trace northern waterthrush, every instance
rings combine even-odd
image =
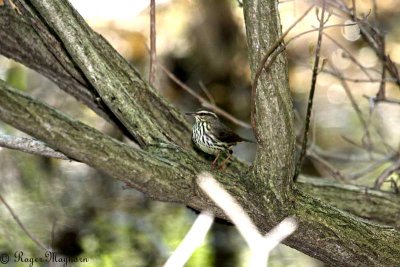
[[[232,147],[238,143],[244,141],[253,143],[253,141],[245,139],[241,137],[234,132],[219,120],[218,116],[214,113],[206,110],[200,110],[196,112],[186,113],[186,115],[194,116],[195,122],[192,128],[192,139],[197,148],[206,153],[211,155],[215,155],[215,158],[211,165],[211,169],[213,170],[218,159],[223,152],[228,152],[227,158],[223,161],[219,167],[221,170],[225,165],[231,156],[233,152]]]

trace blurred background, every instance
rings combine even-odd
[[[161,266],[183,238],[197,215],[184,206],[147,200],[142,194],[131,189],[125,189],[123,184],[83,164],[40,157],[0,148],[0,192],[18,215],[26,227],[45,244],[50,245],[64,255],[90,258],[89,263],[75,264],[79,266]],[[342,176],[340,182],[372,186],[377,176],[390,166],[399,147],[400,129],[400,104],[384,103],[373,105],[367,98],[377,95],[382,66],[374,51],[362,40],[357,26],[334,26],[325,31],[330,37],[324,35],[321,56],[325,64],[318,77],[310,135],[311,149],[318,157],[307,157],[302,173],[337,180],[331,170],[338,170]],[[157,54],[159,63],[196,92],[241,120],[249,123],[251,77],[248,60],[242,7],[235,0],[157,0]],[[145,77],[149,77],[149,0],[126,1],[72,0],[72,4],[96,31],[103,35]],[[0,77],[15,87],[112,136],[124,141],[121,133],[76,100],[57,88],[51,81],[13,61],[0,56]],[[290,84],[296,116],[295,124],[300,138],[303,129],[306,106],[311,79],[317,33],[313,31],[289,42],[286,52],[289,62]],[[215,223],[203,245],[191,258],[186,266],[246,266],[248,251],[243,240],[235,228]],[[399,6],[396,0],[377,1],[375,9],[379,14],[373,21],[386,34],[386,50],[395,64],[400,64]],[[41,251],[22,231],[5,208],[0,206],[0,252],[11,254],[17,249],[33,256],[41,255]],[[170,79],[164,70],[158,66],[156,76],[155,87],[170,101],[183,111],[192,111],[201,107],[199,102]],[[323,266],[322,263],[281,244],[271,255],[269,266]],[[283,31],[305,12],[310,2],[296,0],[279,3]],[[315,12],[310,12],[288,35],[287,40],[319,26]],[[255,147],[250,144],[242,144],[235,148],[235,153],[241,160],[251,162],[255,154]],[[357,0],[357,13],[366,15],[373,9],[372,0]],[[386,83],[387,98],[400,99],[400,89],[390,81]],[[332,12],[328,25],[350,24],[348,19]],[[252,130],[224,121],[244,137],[253,138]],[[0,121],[0,133],[21,136],[25,135]],[[367,125],[367,131],[349,99],[349,89]],[[384,183],[383,190],[394,191],[393,183]],[[337,77],[338,73],[350,79],[343,84]],[[349,54],[364,67],[360,68],[351,60]],[[397,183],[395,172],[390,178]]]

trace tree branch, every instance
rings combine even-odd
[[[184,137],[188,136],[189,126],[184,117],[173,107],[162,98],[157,91],[150,87],[148,83],[140,77],[139,73],[100,36],[93,31],[67,1],[37,0],[31,0],[31,4],[62,42],[72,59],[78,66],[89,82],[95,89],[107,106],[136,139],[141,147],[154,144],[160,141],[175,143],[185,147],[191,146],[191,141]]]
[[[256,123],[255,118],[255,102],[256,92],[258,84],[258,81],[263,71],[268,71],[266,64],[271,55],[276,51],[279,46],[282,45],[284,46],[283,41],[286,36],[312,9],[314,5],[311,5],[290,27],[282,34],[280,36],[268,49],[258,65],[257,69],[254,74],[253,80],[252,91],[252,103],[251,118],[253,126],[254,128]],[[269,61],[272,62],[276,59],[273,59]]]
[[[58,111],[8,86],[4,81],[0,80],[0,120],[5,122],[43,141],[52,148],[74,159],[100,170],[117,179],[144,193],[150,198],[164,201],[184,203],[196,209],[200,210],[208,208],[224,219],[223,213],[216,206],[210,205],[210,201],[204,195],[198,193],[195,181],[197,174],[209,169],[209,162],[196,157],[177,146],[166,143],[162,143],[149,147],[148,151],[137,149],[122,143],[78,121],[72,119]],[[217,172],[213,174],[225,183],[229,188],[234,187],[237,181],[231,173],[241,173],[234,167],[232,172]]]
[[[153,199],[183,203],[198,210],[209,209],[221,218],[227,218],[200,190],[194,181],[197,174],[209,168],[209,163],[194,153],[190,146],[189,128],[184,118],[154,91],[126,62],[111,46],[89,28],[66,1],[32,0],[32,4],[20,7],[22,13],[32,12],[44,19],[44,24],[54,32],[74,63],[107,105],[146,150],[135,149],[101,133],[7,86],[4,82],[0,82],[0,119],[33,136],[66,155],[89,165],[131,185]],[[294,133],[292,104],[288,87],[287,64],[282,52],[267,71],[263,71],[258,82],[255,106],[257,110],[257,138],[260,144],[254,171],[249,173],[245,165],[235,162],[224,172],[216,171],[212,174],[236,199],[243,207],[262,232],[266,232],[274,225],[288,215],[293,215],[299,220],[299,231],[285,242],[295,248],[318,258],[331,265],[396,265],[400,256],[400,233],[394,229],[370,223],[340,210],[293,187],[295,137]],[[259,64],[264,50],[280,37],[280,24],[276,1],[247,0],[244,4],[249,47],[253,74]]]
[[[150,0],[150,59],[149,80],[149,84],[153,86],[156,78],[156,26],[156,5],[155,0]]]
[[[300,175],[297,184],[301,190],[327,203],[329,203],[336,207],[349,212],[363,218],[395,227],[400,231],[400,213],[398,212],[400,209],[400,194],[384,192],[365,187],[348,184],[338,183],[329,179],[316,178],[308,177]]]
[[[264,225],[279,218],[294,214],[299,221],[299,230],[285,242],[287,244],[316,257],[331,265],[385,265],[396,264],[400,256],[400,248],[396,245],[400,240],[400,234],[392,229],[379,226],[358,219],[323,202],[304,192],[292,187],[295,161],[294,156],[295,140],[294,136],[292,104],[288,84],[286,60],[282,52],[271,66],[268,72],[263,71],[258,81],[255,100],[257,128],[256,135],[259,144],[256,158],[254,174],[247,186],[253,192],[259,192],[268,202],[263,213],[268,214],[263,217]],[[266,47],[270,47],[280,36],[280,24],[276,1],[246,0],[244,4],[244,11],[251,69],[254,77]],[[373,237],[377,233],[381,238]],[[393,246],[388,247],[388,240]],[[386,242],[379,243],[380,238]]]
[[[293,199],[292,190],[295,156],[295,137],[293,119],[292,101],[290,96],[286,58],[284,53],[279,53],[269,69],[264,68],[265,59],[281,42],[283,36],[280,30],[280,25],[277,4],[273,1],[255,1],[249,0],[244,2],[243,8],[245,20],[250,63],[253,79],[253,90],[252,104],[254,109],[252,121],[257,124],[254,130],[258,143],[257,155],[254,165],[254,176],[250,179],[255,188],[269,189],[271,202],[284,208],[291,206],[286,204]]]
[[[82,102],[100,116],[117,126],[127,137],[132,137],[123,125],[118,120],[99,97],[95,90],[87,82],[85,78],[70,59],[67,53],[60,42],[56,39],[39,19],[19,14],[12,9],[4,7],[0,9],[0,54],[15,60],[40,73],[48,78],[59,86],[59,88],[75,97],[78,100]],[[20,10],[27,11],[18,3]]]
[[[21,137],[17,137],[6,135],[0,135],[0,146],[5,147],[11,149],[19,150],[23,152],[47,157],[68,160],[72,160],[60,152],[54,150],[46,145],[46,144],[40,141],[28,138]]]
[[[309,96],[307,104],[307,110],[306,114],[304,130],[300,153],[298,161],[296,165],[296,170],[294,175],[294,179],[296,179],[300,173],[303,161],[306,154],[308,140],[308,136],[309,128],[312,112],[313,102],[316,85],[317,77],[319,73],[319,64],[321,47],[323,34],[323,28],[327,20],[325,20],[325,1],[323,1],[322,13],[320,18],[317,17],[320,23],[319,28],[317,42],[317,46],[316,46],[314,63],[311,83]]]
[[[25,234],[41,249],[45,251],[46,251],[50,250],[37,238],[27,229],[16,214],[11,207],[0,194],[0,202],[2,202],[5,206],[6,208],[12,216],[13,218]]]
[[[236,118],[233,116],[209,101],[208,101],[203,97],[197,93],[191,88],[185,84],[180,80],[163,65],[159,62],[157,62],[161,70],[174,82],[181,87],[181,88],[192,96],[199,101],[202,106],[212,109],[215,113],[225,118],[235,124],[241,126],[241,127],[250,129],[252,127],[249,124]]]
[[[209,168],[209,163],[195,157],[178,147],[163,143],[153,147],[148,152],[128,146],[49,107],[7,86],[4,82],[0,81],[0,119],[35,137],[44,141],[51,146],[69,157],[74,158],[126,183],[143,192],[150,198],[158,200],[183,203],[198,210],[210,210],[220,218],[226,219],[225,214],[205,196],[194,182],[197,174]],[[390,264],[399,258],[398,246],[389,246],[400,242],[400,234],[392,229],[374,225],[322,203],[307,195],[296,190],[296,209],[292,211],[299,221],[299,230],[294,236],[287,240],[287,244],[329,263],[345,263],[351,262],[355,265],[369,263],[374,264],[383,263]],[[266,196],[264,188],[250,188],[247,182],[250,178],[236,168],[230,173],[229,169],[225,172],[213,172],[215,177],[237,200],[246,210],[262,232],[266,232],[274,225],[273,221],[282,216],[283,206],[270,206],[271,201]],[[381,255],[377,258],[372,258],[364,255]],[[364,237],[359,240],[355,235]]]
[[[400,170],[400,155],[397,160],[394,162],[379,175],[375,182],[374,187],[374,188],[378,190],[391,174],[395,172]]]

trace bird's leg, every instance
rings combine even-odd
[[[219,158],[221,153],[218,153],[211,165],[211,170],[213,170],[217,161]]]
[[[232,150],[229,150],[229,153],[227,157],[221,164],[219,167],[220,170],[222,170],[226,168],[226,164],[230,158],[232,156],[233,152]]]

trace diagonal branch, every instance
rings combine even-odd
[[[50,250],[37,238],[26,228],[17,215],[3,197],[0,194],[0,202],[2,202],[5,206],[16,222],[26,235],[40,248],[45,251],[46,251]]]
[[[350,8],[345,5],[342,5],[341,10],[352,20],[358,23],[360,29],[361,35],[368,45],[373,49],[375,53],[382,62],[389,74],[394,78],[397,85],[400,86],[400,77],[399,72],[395,63],[391,60],[390,56],[384,53],[384,44],[381,42],[385,40],[384,39],[381,30],[371,25],[367,20],[358,18],[356,13]]]
[[[400,171],[400,156],[394,163],[383,171],[376,180],[374,186],[375,189],[380,189],[382,185],[388,178],[392,174]]]
[[[183,203],[198,210],[208,209],[220,218],[227,219],[222,211],[213,204],[200,190],[194,182],[197,174],[209,167],[207,163],[198,160],[177,147],[166,144],[153,147],[151,151],[147,152],[131,147],[103,134],[96,130],[70,118],[59,112],[7,86],[4,82],[0,81],[0,119],[33,136],[44,141],[52,147],[70,157],[78,160],[106,173],[112,177],[120,180],[143,192],[150,198],[166,201]],[[286,241],[289,245],[306,252],[317,251],[319,258],[331,263],[354,260],[355,265],[363,260],[371,264],[384,262],[391,263],[397,256],[396,246],[392,246],[388,249],[387,244],[394,242],[400,242],[400,234],[392,229],[370,224],[355,217],[308,197],[302,193],[296,202],[299,207],[312,203],[309,207],[313,207],[311,213],[299,208],[295,214],[300,223],[298,234]],[[279,220],[282,207],[277,204],[276,209],[270,207],[270,199],[265,200],[264,191],[259,193],[255,190],[249,191],[242,179],[247,180],[251,177],[236,172],[235,175],[228,173],[214,172],[215,177],[236,199],[246,210],[262,232],[268,231],[275,220]],[[366,254],[376,253],[382,256],[376,259],[360,257],[357,249],[361,246]],[[345,235],[354,231],[365,238],[361,240],[351,240],[351,236]],[[311,227],[331,227],[321,232],[316,228],[311,231]],[[322,235],[326,237],[317,244],[314,239]],[[335,217],[328,216],[329,220],[323,219],[327,213]],[[382,254],[382,247],[387,250],[387,254]],[[341,255],[338,251],[338,246],[344,251]],[[331,218],[337,218],[332,223]],[[354,194],[348,193],[349,198]],[[322,212],[324,216],[317,214]],[[343,258],[344,253],[348,256]]]
[[[87,82],[71,60],[62,45],[49,31],[38,18],[32,18],[27,15],[22,15],[17,13],[12,9],[4,8],[0,8],[0,54],[15,60],[40,73],[55,83],[63,90],[82,102],[97,114],[118,127],[127,137],[132,137],[129,133],[99,97],[95,90]],[[26,11],[20,4],[19,9]]]
[[[330,64],[331,67],[336,75],[336,76],[340,81],[346,93],[347,97],[348,97],[357,116],[364,130],[364,134],[362,139],[362,143],[366,145],[368,150],[370,151],[371,150],[373,145],[371,136],[368,124],[366,120],[365,120],[360,108],[355,99],[347,83],[343,78],[343,74],[332,64]],[[366,138],[366,142],[364,138],[364,136]]]
[[[330,179],[325,179],[309,177],[300,175],[297,181],[297,184],[301,190],[325,202],[330,203],[334,206],[363,218],[374,221],[381,224],[390,225],[400,230],[400,213],[398,212],[400,209],[400,195],[388,192],[384,192],[365,187],[348,184],[338,183]]]
[[[61,88],[82,101],[97,113],[117,125],[127,136],[132,138],[142,145],[155,143],[160,140],[177,142],[186,147],[190,146],[189,129],[185,118],[181,115],[141,78],[136,70],[112,48],[110,44],[88,26],[67,1],[60,1],[56,4],[38,0],[37,7],[28,1],[21,0],[17,4],[23,15],[17,15],[13,10],[6,8],[0,8],[0,53],[17,60],[40,72],[52,80]],[[59,15],[52,22],[51,17],[52,12]],[[77,38],[68,38],[72,36]]]
[[[4,82],[0,80],[0,120],[1,120],[38,139],[43,141],[51,147],[67,156],[100,170],[119,180],[128,183],[151,197],[178,202],[183,200],[176,196],[188,195],[187,189],[191,186],[190,174],[195,172],[196,168],[189,165],[179,170],[180,163],[163,155],[172,150],[172,155],[179,154],[183,161],[192,162],[197,162],[197,168],[208,165],[182,151],[181,153],[178,147],[170,147],[166,146],[153,147],[154,156],[148,152],[143,151],[124,144],[80,122],[73,120],[60,112],[11,88]],[[176,179],[183,176],[188,178],[182,179]]]
[[[47,157],[68,160],[72,160],[60,152],[54,150],[46,145],[46,144],[40,141],[34,139],[21,137],[17,137],[6,135],[0,135],[0,147],[4,147],[6,148],[13,149],[28,153]]]
[[[236,118],[214,104],[209,102],[203,97],[197,93],[191,88],[185,84],[180,80],[172,73],[162,64],[158,61],[158,65],[163,72],[173,81],[183,89],[199,101],[204,107],[212,109],[215,113],[242,127],[250,129],[252,127],[247,123],[243,121]]]
[[[159,141],[170,142],[186,147],[191,146],[191,141],[187,138],[189,134],[189,127],[184,117],[171,105],[162,98],[157,91],[150,87],[148,83],[140,77],[137,71],[100,36],[94,32],[67,1],[33,0],[31,2],[37,13],[41,16],[62,42],[72,59],[79,68],[107,106],[135,138],[141,147],[158,143]]]
[[[197,174],[210,167],[205,160],[195,155],[190,147],[189,128],[184,119],[143,80],[136,71],[101,38],[90,29],[66,1],[31,0],[28,9],[20,8],[23,15],[28,11],[39,15],[61,43],[74,63],[85,77],[85,81],[104,99],[108,106],[140,142],[146,151],[133,148],[80,123],[0,82],[0,119],[29,134],[68,156],[74,158],[127,183],[154,199],[183,203],[198,210],[209,209],[219,217],[226,219],[224,213],[212,204],[194,182]],[[300,190],[293,185],[295,139],[292,106],[288,84],[286,57],[281,53],[268,72],[263,71],[258,82],[256,95],[257,137],[260,145],[254,170],[249,172],[245,166],[236,162],[225,172],[214,171],[214,176],[236,199],[244,208],[261,232],[266,232],[288,214],[296,216],[299,222],[299,231],[285,242],[290,246],[314,256],[331,265],[395,265],[400,257],[400,233],[392,228],[374,224],[342,211]],[[253,74],[261,59],[265,48],[269,46],[280,37],[280,24],[276,1],[262,1],[246,0],[244,4],[248,41]],[[23,4],[29,1],[20,0]]]

